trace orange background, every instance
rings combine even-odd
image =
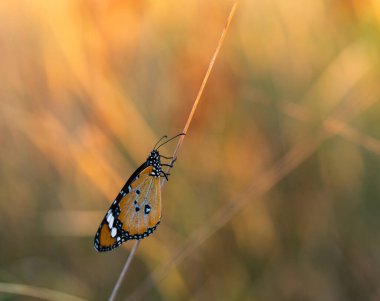
[[[146,300],[380,300],[380,166],[379,41],[380,1],[318,1],[241,1],[169,181],[163,192],[163,219],[154,235],[142,241],[119,294],[120,301],[137,293]],[[112,253],[100,254],[93,249],[93,236],[108,207],[128,177],[144,160],[157,140],[164,134],[171,136],[181,132],[232,5],[232,1],[79,1],[69,0],[55,1],[0,1],[0,238],[0,282],[22,284],[59,291],[89,300],[104,300],[109,296],[133,243],[127,243]],[[0,287],[0,296],[9,300],[19,300],[20,296],[5,293],[7,285]],[[161,150],[169,156],[175,147],[173,142]]]

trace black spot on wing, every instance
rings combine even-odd
[[[144,213],[147,214],[149,214],[151,210],[151,207],[149,205],[145,205],[144,209]]]

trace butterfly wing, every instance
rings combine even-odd
[[[97,251],[101,252],[110,251],[119,246],[125,241],[125,238],[123,237],[121,232],[115,227],[110,229],[108,221],[104,219],[101,224],[95,236],[94,246]]]
[[[161,195],[160,178],[152,176],[153,166],[146,166],[139,174],[136,180],[131,183],[129,188],[130,192],[119,202],[120,213],[118,216],[118,227],[122,234],[125,240],[134,239],[141,239],[147,237],[155,230],[161,219]]]
[[[131,185],[134,181],[138,179],[139,175],[146,167],[146,163],[144,163],[136,170],[128,180],[110,207],[107,213],[101,223],[95,236],[94,242],[94,246],[97,251],[102,252],[109,251],[121,245],[125,241],[128,239],[122,234],[121,228],[122,226],[118,218],[120,214],[120,204],[121,200],[127,196],[131,190]]]

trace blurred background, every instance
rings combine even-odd
[[[163,192],[163,219],[154,235],[141,242],[117,300],[254,300],[380,300],[380,84],[379,54],[380,0],[322,1],[241,1],[169,181]],[[97,253],[93,247],[93,237],[110,204],[131,173],[144,161],[155,143],[164,134],[171,136],[181,132],[227,18],[233,1],[131,1],[18,0],[0,2],[0,238],[0,300],[35,300],[45,292],[50,300],[60,292],[88,300],[104,300],[108,298],[134,242],[129,242],[113,252]],[[170,143],[161,150],[163,154],[171,155],[176,143]],[[29,285],[30,292],[16,288],[12,284]],[[13,289],[26,295],[5,293]],[[67,295],[60,300],[77,300]]]

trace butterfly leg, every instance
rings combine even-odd
[[[161,171],[161,175],[159,176],[164,177],[165,177],[168,182],[168,177],[170,174],[171,173],[166,173],[163,171]]]
[[[174,158],[170,164],[161,164],[161,166],[167,166],[172,168],[174,164],[174,163],[177,159],[175,156]]]
[[[176,161],[176,157],[168,157],[161,155],[159,156],[166,159],[171,159],[175,158],[174,161],[175,159]]]

